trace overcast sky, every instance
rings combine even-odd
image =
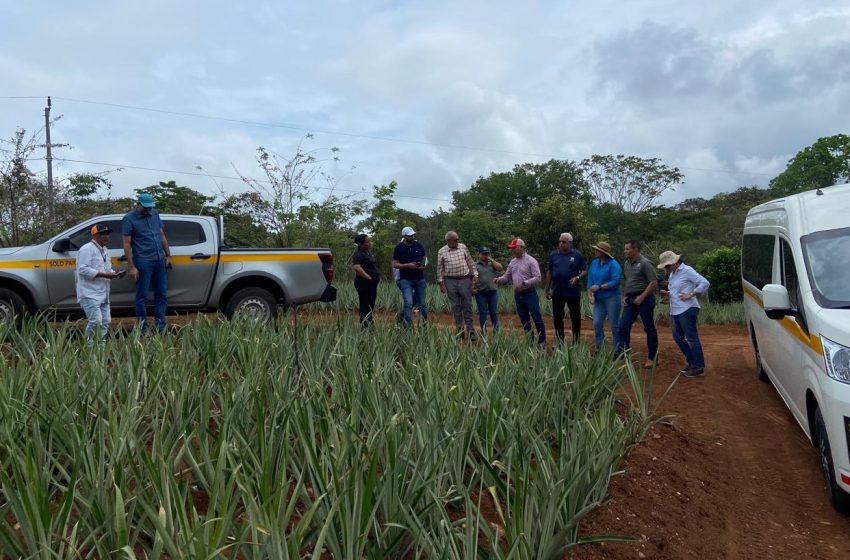
[[[544,2],[370,1],[254,2],[172,0],[77,2],[0,0],[0,96],[54,96],[53,115],[64,115],[53,130],[53,141],[74,145],[57,151],[54,157],[189,172],[200,166],[211,175],[258,174],[254,151],[261,145],[285,156],[292,153],[304,132],[316,132],[309,148],[339,147],[341,162],[326,169],[341,178],[340,188],[370,192],[371,185],[398,180],[399,206],[421,212],[448,205],[451,191],[466,188],[479,176],[508,169],[518,163],[621,153],[658,158],[683,170],[687,183],[665,198],[666,203],[769,181],[797,151],[823,136],[850,132],[850,5],[846,0],[737,2],[645,1]],[[16,127],[42,128],[44,100],[0,100],[0,137],[11,137]],[[218,189],[210,178],[128,169],[112,175],[117,195],[156,181],[173,179],[209,194]],[[76,99],[286,126],[266,126],[83,103]],[[98,165],[58,163],[55,175],[109,169]],[[246,190],[237,180],[216,179],[228,191]],[[37,161],[32,170],[44,171],[44,161]]]

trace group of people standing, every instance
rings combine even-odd
[[[455,324],[461,337],[474,341],[478,338],[473,322],[472,303],[473,295],[478,309],[480,331],[485,334],[489,317],[494,332],[499,330],[497,286],[511,284],[513,291],[516,311],[524,330],[542,345],[546,345],[546,329],[540,309],[538,287],[543,286],[545,297],[551,301],[556,342],[564,344],[564,319],[569,314],[573,343],[580,341],[582,282],[593,307],[593,325],[597,351],[605,346],[605,322],[609,327],[614,355],[619,357],[631,348],[631,327],[640,318],[646,335],[647,357],[642,366],[650,369],[658,363],[658,336],[654,318],[657,291],[669,302],[673,338],[687,361],[680,371],[684,376],[697,377],[704,374],[705,363],[697,328],[699,298],[709,289],[709,282],[672,251],[661,253],[657,267],[641,253],[641,242],[632,239],[624,245],[624,258],[622,266],[614,256],[609,242],[601,241],[593,246],[595,255],[589,266],[581,253],[573,247],[573,236],[567,232],[559,235],[558,246],[549,256],[545,278],[541,273],[538,261],[528,254],[524,240],[515,237],[507,246],[513,256],[506,268],[492,257],[488,246],[479,247],[477,262],[454,230],[445,234],[445,245],[438,250],[436,276],[441,290],[450,300]],[[393,251],[392,265],[403,300],[402,320],[405,326],[412,326],[412,309],[418,307],[422,321],[427,321],[425,269],[427,261],[425,248],[415,238],[415,232],[410,226],[402,229],[402,239]],[[380,275],[369,236],[361,233],[353,239],[358,246],[353,257],[355,285],[359,295],[361,325],[371,326]],[[658,291],[657,268],[667,273],[667,289]]]

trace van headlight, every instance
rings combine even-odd
[[[850,384],[850,348],[844,346],[821,336],[827,373],[832,378],[841,382]]]

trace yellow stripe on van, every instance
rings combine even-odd
[[[798,323],[789,317],[785,317],[779,321],[780,325],[790,334],[819,355],[823,355],[823,350],[822,343],[819,336],[806,333]],[[760,294],[745,286],[743,288],[744,294],[754,300],[759,307],[763,309],[763,300]]]

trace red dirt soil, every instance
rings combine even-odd
[[[623,473],[612,480],[607,501],[583,522],[581,535],[617,534],[639,537],[638,543],[611,543],[582,546],[568,558],[595,559],[678,559],[682,558],[721,559],[779,558],[798,559],[850,559],[850,518],[833,511],[826,498],[817,454],[773,387],[756,379],[754,358],[744,326],[712,326],[699,329],[707,361],[706,377],[695,379],[680,378],[666,400],[660,405],[659,414],[670,415],[669,423],[656,424],[641,443],[634,448],[622,467]],[[683,360],[666,326],[659,326],[661,348],[656,383],[666,389]],[[642,328],[636,323],[632,338],[638,352],[645,351]]]

